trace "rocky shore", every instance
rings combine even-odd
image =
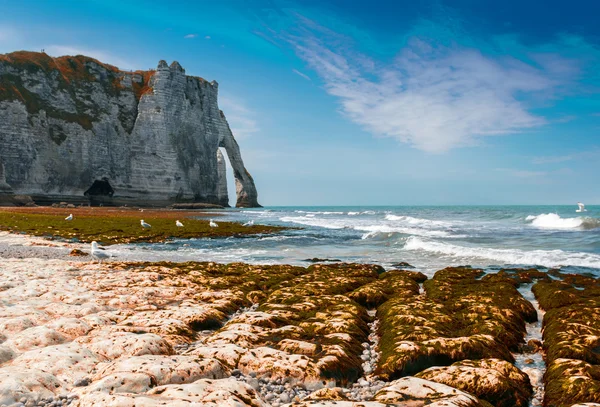
[[[39,239],[3,234],[0,243],[8,248],[0,265],[0,406],[334,406],[338,407],[425,406],[501,407],[539,405],[560,407],[600,402],[600,280],[592,277],[526,269],[504,270],[488,274],[470,267],[447,268],[430,275],[408,270],[386,270],[376,265],[333,263],[297,266],[200,263],[134,263],[112,262],[99,264],[41,255],[19,260],[13,250],[50,250],[30,245]],[[536,359],[544,359],[549,369],[544,373],[533,368]],[[543,339],[535,332],[542,316]],[[56,249],[68,250],[68,243]]]

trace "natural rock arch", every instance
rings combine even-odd
[[[222,111],[220,111],[221,117],[227,127],[225,134],[221,136],[218,147],[224,148],[226,152],[233,170],[236,188],[236,207],[262,207],[258,202],[257,192],[253,178],[245,168],[238,143],[235,139],[227,121]],[[222,181],[219,177],[219,190],[221,190]],[[226,177],[223,175],[223,181],[225,185],[226,192]],[[219,156],[220,152],[217,148],[217,159]]]

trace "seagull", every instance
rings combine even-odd
[[[184,227],[183,223],[182,223],[178,220],[177,219],[175,223],[177,227]]]
[[[247,222],[242,225],[247,227],[249,226],[253,226],[254,224],[254,220],[251,220]]]
[[[92,258],[97,259],[102,264],[102,260],[111,257],[106,253],[101,250],[105,250],[106,249],[99,247],[97,242],[96,241],[92,241],[91,246],[91,254]]]
[[[585,210],[585,205],[583,203],[579,202],[577,204],[579,208],[579,209],[576,210],[576,212],[584,212],[588,210],[586,208]]]
[[[218,227],[218,226],[211,218],[209,224],[212,228]]]
[[[149,228],[153,227],[151,225],[147,223],[142,219],[140,222],[141,226],[144,228]]]
[[[73,220],[73,214],[70,214],[69,216],[65,218],[66,221],[70,221]]]

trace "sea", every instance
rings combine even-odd
[[[404,262],[429,275],[442,268],[449,266],[468,265],[490,271],[510,267],[560,268],[567,272],[600,275],[600,206],[588,206],[586,212],[576,213],[577,206],[372,206],[348,207],[336,206],[332,207],[271,207],[252,209],[232,209],[219,212],[214,220],[286,226],[291,229],[274,235],[238,238],[170,240],[164,243],[123,245],[111,246],[111,252],[118,258],[131,260],[208,261],[224,263],[243,262],[254,264],[281,264],[310,265],[309,259],[315,258],[349,262],[380,264],[387,269],[400,267],[396,263]]]

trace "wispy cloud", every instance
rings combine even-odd
[[[592,159],[596,160],[600,158],[600,148],[596,148],[590,150],[568,154],[553,156],[543,156],[533,157],[531,162],[534,164],[553,164],[575,160],[587,160]]]
[[[497,168],[496,171],[502,172],[514,177],[523,178],[534,178],[543,177],[549,174],[545,171],[536,171],[522,170],[506,168]]]
[[[44,48],[47,54],[56,57],[66,55],[83,55],[91,57],[108,64],[113,65],[121,69],[136,69],[136,67],[128,61],[111,53],[101,50],[85,48],[80,48],[76,46],[64,45],[49,45]]]
[[[197,37],[199,35],[195,34],[188,34],[183,37],[186,39],[192,39]]]
[[[206,40],[210,40],[211,38],[211,36],[207,35],[204,37]]]
[[[527,63],[511,57],[488,56],[475,49],[456,46],[442,46],[413,37],[391,62],[380,62],[356,51],[351,40],[301,16],[299,16],[300,32],[285,37],[296,52],[321,78],[327,91],[338,98],[344,115],[374,134],[392,137],[427,152],[443,152],[453,148],[476,144],[484,137],[520,132],[547,124],[547,119],[531,112],[523,95],[540,95],[548,99],[579,71],[572,61],[564,59],[554,54],[536,54],[533,63]]]
[[[296,74],[309,81],[311,81],[311,78],[307,75],[295,69],[292,69],[292,72]]]
[[[260,130],[255,119],[255,112],[248,108],[244,102],[238,98],[229,96],[221,96],[219,98],[219,104],[225,115],[235,137],[239,139],[249,137],[256,133]]]

